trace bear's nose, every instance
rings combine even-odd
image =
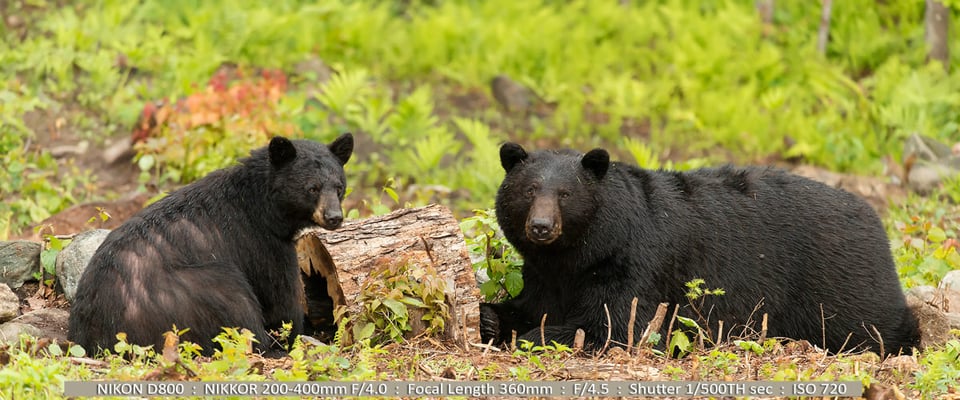
[[[544,240],[551,238],[551,234],[553,229],[553,224],[551,220],[544,218],[535,218],[530,221],[530,232],[535,239]]]
[[[335,228],[340,226],[343,220],[342,213],[338,212],[334,213],[328,213],[330,214],[324,213],[324,219],[328,228]]]

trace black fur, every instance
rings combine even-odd
[[[301,302],[302,292],[293,239],[299,230],[310,227],[338,228],[342,220],[341,202],[345,186],[343,165],[349,159],[353,146],[353,136],[345,133],[328,146],[307,140],[292,141],[276,136],[267,147],[255,150],[237,166],[215,172],[174,192],[143,210],[111,233],[97,251],[81,277],[69,320],[69,339],[92,351],[112,349],[118,332],[125,332],[130,343],[162,346],[162,334],[176,324],[177,329],[190,328],[182,338],[200,344],[207,355],[214,351],[212,340],[225,327],[247,328],[255,334],[260,352],[270,352],[274,341],[266,331],[279,328],[283,322],[293,322],[293,335],[303,332],[304,312]]]
[[[517,298],[498,304],[481,304],[481,335],[484,342],[507,343],[514,329],[521,338],[540,344],[540,319],[546,313],[545,340],[572,344],[577,327],[585,331],[587,344],[599,348],[607,339],[607,319],[603,305],[609,307],[614,345],[626,343],[630,301],[639,298],[634,338],[638,338],[661,301],[681,305],[681,314],[692,318],[684,283],[699,277],[705,280],[708,288],[722,287],[727,294],[708,298],[701,313],[714,325],[724,320],[724,332],[743,333],[756,306],[763,304],[752,317],[756,331],[763,313],[769,313],[769,336],[805,339],[834,351],[860,348],[879,349],[872,327],[878,329],[887,353],[908,352],[920,343],[916,319],[906,306],[884,229],[871,206],[850,193],[775,169],[761,167],[704,169],[688,172],[652,171],[610,161],[605,150],[594,150],[584,155],[568,151],[525,152],[519,145],[507,143],[501,150],[501,160],[507,172],[496,199],[496,215],[505,235],[524,257],[523,275],[524,289]]]

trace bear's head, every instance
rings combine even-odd
[[[553,244],[564,247],[575,244],[590,224],[600,205],[599,187],[610,165],[609,155],[604,149],[594,149],[584,155],[570,150],[546,150],[529,153],[516,143],[505,143],[500,150],[501,164],[507,173],[496,197],[496,216],[508,240],[522,252],[532,246],[547,246]]]
[[[354,143],[351,133],[345,133],[327,145],[307,140],[290,140],[279,136],[273,137],[267,148],[270,165],[270,186],[271,194],[286,218],[303,228],[318,226],[330,230],[338,228],[343,220],[341,204],[345,191],[346,183],[343,166],[351,157]]]

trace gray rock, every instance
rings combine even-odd
[[[532,101],[535,97],[533,91],[505,75],[497,75],[492,79],[490,84],[493,95],[496,101],[509,113],[523,113],[527,111],[531,105]]]
[[[68,301],[72,301],[75,294],[80,277],[96,250],[105,239],[110,231],[103,229],[98,229],[83,232],[75,236],[71,242],[58,254],[55,265],[57,277],[65,296]]]
[[[954,292],[960,293],[960,270],[954,270],[947,273],[941,281],[941,287]]]
[[[928,303],[932,302],[936,294],[936,288],[928,285],[923,285],[910,288],[906,291],[906,295],[915,297],[924,303]]]
[[[15,318],[19,315],[19,297],[10,289],[8,285],[0,283],[0,323],[6,322]]]
[[[27,313],[7,323],[8,324],[15,324],[24,325],[32,327],[31,334],[37,337],[41,337],[53,339],[63,342],[67,340],[67,331],[69,315],[68,311],[56,308],[42,308]]]
[[[24,333],[36,337],[41,337],[42,333],[38,328],[28,324],[13,322],[8,322],[0,325],[0,343],[16,343],[19,339],[20,334]]]
[[[40,261],[41,243],[35,242],[18,240],[16,241],[6,241],[0,242],[0,283],[4,283],[13,288],[18,288],[26,281],[33,279],[33,273],[40,271]]]

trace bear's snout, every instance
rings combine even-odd
[[[542,197],[535,200],[530,213],[526,222],[526,236],[532,242],[538,244],[546,245],[555,241],[562,234],[559,212],[559,205],[551,199]]]
[[[328,230],[333,230],[340,227],[343,221],[343,216],[339,199],[336,195],[323,195],[320,200],[317,208],[314,212],[312,218],[315,223]]]
[[[313,221],[325,229],[330,230],[338,228],[342,224],[343,218],[342,213],[338,206],[334,208],[324,208],[316,210],[313,216]]]
[[[557,238],[559,235],[555,233],[553,221],[552,220],[541,218],[530,220],[527,229],[528,238],[533,241],[545,244],[548,244]]]

